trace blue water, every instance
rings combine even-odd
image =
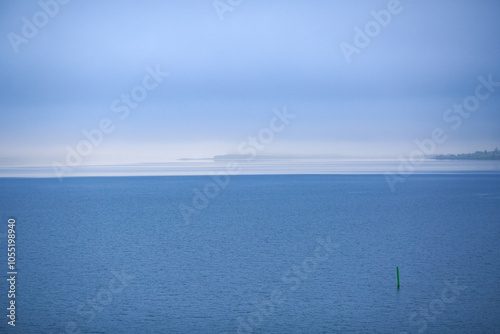
[[[0,332],[35,333],[238,333],[390,333],[500,333],[500,175],[444,175],[410,175],[392,193],[382,175],[316,175],[232,176],[227,184],[217,188],[209,176],[132,177],[47,179],[0,179],[0,249],[4,249],[1,276],[6,277],[7,219],[14,216],[17,221],[17,318],[15,330],[7,325],[7,281],[0,284],[2,317]],[[198,197],[191,215],[178,209],[192,206],[197,189],[204,192],[204,186],[211,198]],[[396,265],[400,271],[401,287],[397,290]]]

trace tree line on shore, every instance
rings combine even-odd
[[[473,153],[452,154],[437,155],[433,158],[441,160],[500,160],[500,152],[498,148],[494,149],[496,150],[490,151],[485,150],[483,151],[477,151]]]

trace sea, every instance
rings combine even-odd
[[[500,333],[500,173],[424,173],[405,176],[391,189],[385,174],[221,175],[41,178],[0,178],[0,264],[2,280],[0,287],[0,333],[373,333]],[[9,218],[15,221],[15,327],[9,324],[10,287],[7,248]]]

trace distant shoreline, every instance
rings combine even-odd
[[[474,153],[457,154],[457,155],[453,154],[437,155],[433,159],[440,160],[500,160],[500,152],[497,147],[494,151],[477,151]]]

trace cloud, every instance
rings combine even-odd
[[[171,75],[105,140],[115,151],[134,160],[136,155],[146,158],[141,152],[169,151],[164,156],[191,156],[224,154],[266,123],[272,109],[286,105],[301,115],[293,127],[268,149],[273,152],[300,153],[312,150],[329,154],[351,150],[354,155],[372,152],[403,154],[412,142],[443,123],[443,111],[473,92],[478,76],[491,74],[499,80],[500,45],[496,42],[500,24],[496,17],[500,6],[496,1],[464,2],[401,1],[404,10],[392,20],[351,63],[347,63],[339,47],[343,41],[352,42],[355,26],[362,27],[373,18],[369,13],[387,8],[387,1],[364,1],[353,3],[337,1],[295,2],[285,1],[245,1],[221,21],[210,2],[200,0],[188,3],[161,1],[106,3],[69,2],[26,44],[20,45],[18,54],[14,52],[7,37],[0,44],[3,66],[0,96],[0,153],[4,159],[14,154],[27,155],[37,152],[48,160],[63,155],[66,145],[73,145],[81,139],[81,131],[97,125],[101,118],[115,116],[110,109],[111,102],[141,82],[146,66],[160,66]],[[461,146],[482,149],[500,139],[498,108],[500,101],[495,96],[485,103],[443,149],[457,150]],[[2,5],[1,34],[20,33],[24,16],[30,19],[41,8],[36,0]]]

